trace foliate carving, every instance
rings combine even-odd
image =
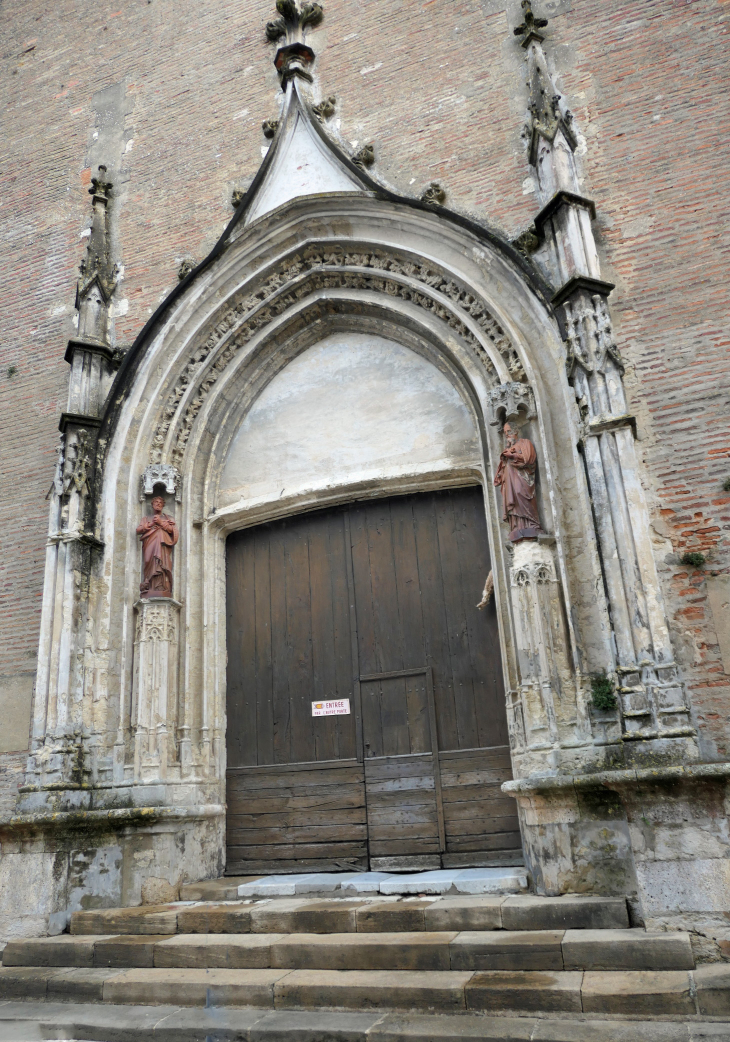
[[[234,209],[238,208],[246,195],[246,189],[233,189],[231,197],[231,204]]]
[[[353,161],[358,167],[363,168],[369,167],[373,165],[375,161],[374,146],[371,142],[363,146],[353,157]]]
[[[84,429],[80,429],[75,436],[71,434],[68,438],[65,450],[65,457],[63,466],[62,489],[62,494],[67,495],[74,491],[81,495],[88,491],[88,477],[91,461],[88,432]]]
[[[534,395],[531,387],[527,384],[515,382],[509,382],[487,391],[487,403],[488,421],[491,426],[500,426],[506,421],[516,421],[522,412],[523,421],[536,418],[536,411]]]
[[[514,29],[514,35],[523,37],[522,42],[524,47],[532,40],[542,41],[545,37],[538,31],[548,25],[548,19],[535,16],[532,10],[531,0],[522,0],[523,17],[524,19],[523,23]]]
[[[170,495],[175,495],[176,501],[181,503],[182,493],[182,478],[177,468],[169,464],[155,463],[147,466],[144,471],[141,480],[140,500],[144,500],[145,496],[152,496],[156,485],[164,485],[166,492]]]
[[[185,258],[181,263],[178,270],[178,277],[179,281],[183,281],[195,268],[197,265],[197,261],[193,258]]]
[[[280,124],[280,119],[267,119],[262,122],[262,128],[264,135],[267,139],[271,139],[275,136]]]
[[[528,257],[532,255],[539,247],[540,241],[534,225],[531,225],[513,240],[513,245],[523,254]]]
[[[611,359],[618,369],[623,375],[624,369],[620,353],[614,338],[610,316],[605,298],[598,294],[591,294],[585,290],[579,290],[570,301],[564,301],[563,306],[566,322],[566,336],[567,350],[566,367],[569,378],[573,376],[576,365],[588,373],[605,371],[607,359]]]
[[[322,121],[329,119],[335,114],[336,106],[336,97],[331,95],[312,107],[312,110],[319,120]]]
[[[286,37],[288,42],[299,42],[300,34],[308,27],[314,27],[322,21],[323,15],[323,7],[318,3],[304,3],[301,7],[293,0],[276,0],[276,9],[281,17],[267,23],[265,30],[266,37],[269,42],[278,42],[281,38]]]
[[[421,201],[429,204],[444,205],[446,198],[446,193],[443,187],[437,182],[432,182],[424,191],[421,196]]]
[[[180,464],[194,422],[210,390],[236,354],[258,331],[288,309],[321,288],[369,289],[408,301],[428,311],[446,323],[473,349],[492,378],[497,377],[493,365],[482,343],[464,319],[469,318],[491,342],[515,378],[524,378],[524,369],[507,334],[481,301],[453,279],[423,263],[374,252],[348,252],[338,245],[293,256],[278,270],[271,273],[258,289],[239,299],[219,321],[186,365],[165,404],[160,422],[153,437],[151,462],[160,462],[173,422],[179,427],[172,450],[173,464]],[[196,387],[182,415],[178,415],[181,403],[191,386]],[[225,344],[207,369],[206,364],[225,338]],[[424,287],[424,292],[401,280],[419,281]],[[433,295],[438,292],[448,299],[448,308]]]

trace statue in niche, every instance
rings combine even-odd
[[[151,597],[172,597],[172,549],[178,541],[179,533],[175,520],[164,513],[165,501],[164,496],[156,495],[151,502],[153,513],[142,518],[136,530],[142,542],[143,554],[143,580],[140,586],[140,594],[143,599]]]
[[[537,461],[537,455],[533,443],[527,439],[521,438],[519,428],[506,421],[503,428],[505,447],[501,454],[494,485],[501,488],[503,507],[503,520],[508,522],[510,527],[510,541],[515,542],[544,534],[539,521],[536,497],[535,477]]]

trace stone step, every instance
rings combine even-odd
[[[686,970],[694,967],[690,938],[687,933],[629,930],[476,931],[356,932],[323,934],[301,933],[197,934],[125,937],[67,935],[9,941],[3,952],[3,967],[44,966],[88,968],[125,967],[248,969],[367,970],[429,970],[440,971],[479,970],[552,971],[575,970]]]
[[[712,964],[693,971],[515,971],[243,969],[207,969],[175,968],[127,969],[23,967],[0,967],[0,1002],[39,1001],[78,1003],[108,1003],[140,1006],[213,1007],[253,1007],[260,1009],[350,1009],[511,1012],[526,1014],[618,1014],[629,1016],[730,1017],[730,966]],[[406,1038],[440,1038],[430,1028],[421,1035],[400,1036]],[[596,1036],[576,1034],[570,1037],[579,1042]],[[521,1037],[542,1038],[538,1033]]]
[[[180,933],[281,933],[378,932],[452,930],[624,929],[630,926],[625,898],[581,896],[540,897],[529,895],[493,896],[391,897],[365,895],[351,900],[306,898],[213,902],[182,902],[168,905],[75,912],[71,918],[71,934],[97,934],[156,935]]]
[[[730,1026],[691,1018],[671,1022],[641,1019],[623,1021],[598,1019],[595,1015],[495,1016],[465,1012],[455,1014],[360,1011],[233,1009],[218,1008],[196,1009],[177,1005],[161,1006],[78,1004],[47,1002],[8,1002],[0,1007],[0,1039],[16,1042],[36,1042],[42,1038],[94,1039],[98,1042],[138,1042],[142,1039],[155,1039],[161,1042],[268,1042],[395,1042],[529,1042],[678,1042],[729,1042]]]

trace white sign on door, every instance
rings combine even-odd
[[[312,716],[317,717],[339,715],[350,715],[350,699],[341,699],[339,700],[318,701],[312,702]]]

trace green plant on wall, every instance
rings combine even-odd
[[[606,675],[605,670],[591,674],[592,703],[595,709],[604,711],[616,708],[617,702],[613,681]]]
[[[694,567],[700,567],[705,564],[706,558],[701,552],[686,552],[681,558],[681,562],[682,564]]]

